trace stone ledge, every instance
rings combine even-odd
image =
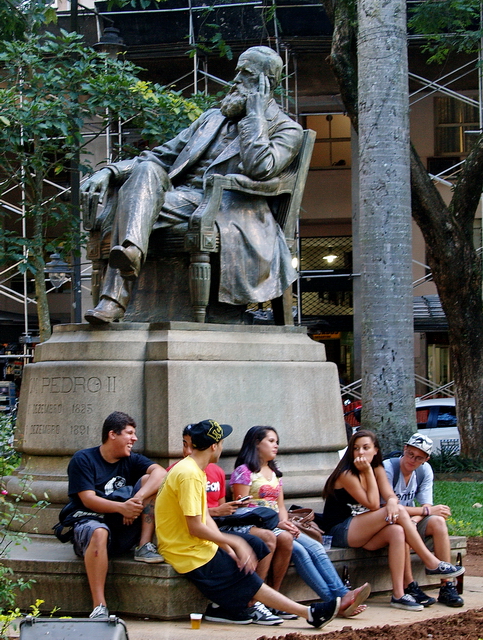
[[[4,565],[13,569],[16,577],[36,580],[31,589],[18,593],[18,606],[25,611],[37,599],[45,600],[42,610],[48,612],[55,606],[60,607],[60,615],[88,614],[92,608],[83,562],[76,557],[70,544],[63,545],[50,536],[32,536],[32,541],[26,548],[12,547],[10,557],[3,561]],[[107,591],[110,610],[121,615],[145,616],[166,620],[184,617],[194,610],[204,611],[207,602],[194,586],[165,563],[153,565],[136,562],[130,557],[122,557],[110,561],[107,583]],[[387,563],[387,549],[371,552],[360,549],[348,549],[334,548],[329,551],[329,555],[339,573],[347,566],[353,587],[369,580],[375,592],[391,591],[391,583]],[[317,599],[316,595],[299,577],[291,565],[282,585],[282,593],[300,602]],[[412,554],[414,576],[421,586],[439,585],[439,578],[426,576],[422,564],[416,556]],[[451,537],[452,557],[454,562],[459,551],[466,556],[466,537]]]

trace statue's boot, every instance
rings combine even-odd
[[[127,280],[135,280],[139,275],[142,262],[142,253],[140,249],[134,245],[129,245],[126,247],[119,245],[115,245],[111,250],[109,256],[109,266],[113,268],[119,269],[121,276]]]
[[[84,317],[91,325],[102,325],[120,320],[124,316],[125,310],[118,302],[106,297],[101,297],[101,298],[97,306],[93,309],[87,311]]]

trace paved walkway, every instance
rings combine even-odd
[[[191,630],[189,620],[183,620],[167,622],[150,619],[133,619],[124,617],[128,630],[130,640],[186,640],[191,637],[195,640],[225,640],[228,632],[231,640],[255,640],[264,635],[271,637],[296,632],[309,634],[340,630],[345,627],[350,626],[355,629],[372,626],[407,624],[420,620],[436,618],[469,610],[483,608],[483,578],[465,576],[463,596],[465,600],[464,608],[454,609],[436,604],[419,612],[409,612],[390,608],[388,595],[376,595],[367,601],[369,607],[363,614],[351,619],[337,618],[321,631],[309,626],[304,620],[284,621],[283,625],[271,627],[252,624],[248,625],[227,625],[202,621],[200,630]],[[437,591],[428,591],[437,598]]]

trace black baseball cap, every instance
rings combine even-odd
[[[230,425],[222,424],[210,419],[208,419],[194,424],[190,425],[185,429],[186,435],[190,435],[193,447],[197,449],[205,449],[214,444],[218,443],[232,433],[233,429]]]

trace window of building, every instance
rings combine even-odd
[[[313,169],[344,168],[350,168],[351,164],[351,128],[349,116],[340,114],[306,115],[306,127],[312,129],[316,132],[316,140],[310,166]]]
[[[479,115],[477,107],[471,105],[454,98],[446,97],[436,97],[434,102],[435,114],[435,155],[438,156],[464,155],[468,154],[476,140],[478,135],[477,131],[479,128]],[[476,133],[466,133],[471,131]]]
[[[308,237],[300,239],[300,268],[302,272],[300,283],[302,317],[353,315],[352,282],[350,276],[352,269],[352,236],[335,236],[333,237]]]

